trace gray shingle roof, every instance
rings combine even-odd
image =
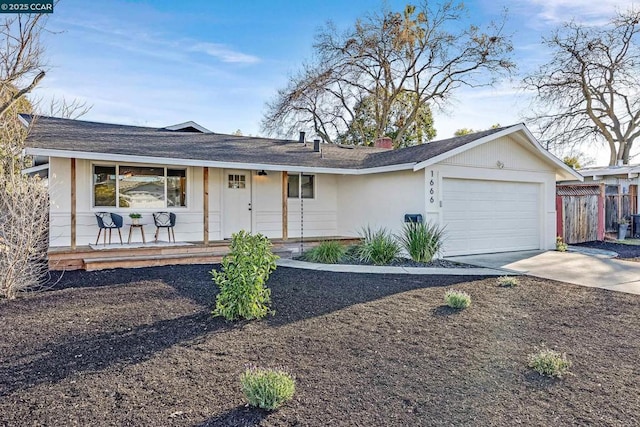
[[[370,147],[343,147],[331,144],[322,144],[322,154],[313,151],[313,143],[302,144],[297,141],[207,133],[198,133],[171,131],[164,129],[100,123],[40,116],[36,117],[25,147],[32,148],[139,156],[204,161],[210,161],[329,168],[359,169],[420,162],[439,155],[504,129],[500,128],[396,150],[387,150]]]

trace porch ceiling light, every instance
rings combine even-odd
[[[257,172],[257,175],[260,176],[267,176],[267,172],[265,170],[261,170]]]

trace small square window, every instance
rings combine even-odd
[[[233,174],[229,174],[228,177],[228,188],[233,189],[242,189],[246,188],[246,184],[245,175]]]
[[[287,190],[289,198],[300,198],[300,194],[304,199],[313,199],[315,196],[315,175],[300,175],[296,174],[294,175],[288,175],[288,181]]]

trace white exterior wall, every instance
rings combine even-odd
[[[304,237],[312,237],[335,236],[339,234],[338,225],[338,196],[337,185],[338,179],[336,175],[320,174],[315,174],[315,197],[312,199],[300,199],[288,198],[288,236],[293,238],[300,237],[301,233],[301,218],[303,219],[302,224],[302,232]],[[290,172],[290,176],[296,172]]]
[[[169,211],[177,214],[175,230],[176,241],[202,241],[204,229],[203,220],[203,168],[191,167],[187,168],[187,207],[161,209],[119,208],[93,207],[92,160],[76,160],[76,219],[77,223],[76,234],[76,245],[81,246],[95,243],[98,232],[95,212],[114,212],[123,216],[124,224],[122,229],[123,241],[127,240],[131,220],[127,215],[133,211],[143,214],[140,221],[143,225],[147,241],[152,241],[156,229],[153,223],[152,212]],[[50,218],[50,246],[71,246],[71,187],[70,183],[71,169],[71,160],[64,158],[51,158],[49,183],[51,199]],[[209,239],[214,240],[221,240],[221,171],[211,168],[209,176]],[[139,231],[133,230],[132,242],[141,242],[141,237]],[[167,240],[166,231],[161,230],[159,240]],[[112,243],[120,242],[116,234],[112,233]],[[102,162],[94,163],[109,164]]]
[[[254,173],[252,177],[252,228],[253,232],[262,234],[269,238],[282,238],[282,173],[269,171],[266,176],[259,176]]]
[[[50,211],[50,246],[70,246],[71,242],[70,240],[71,230],[70,222],[71,214],[71,188],[70,184],[71,168],[71,160],[63,158],[50,158],[49,165],[49,175]],[[93,225],[96,231],[97,236],[97,226]]]
[[[342,236],[357,236],[362,228],[368,225],[374,228],[384,227],[393,232],[399,232],[403,225],[405,214],[425,214],[425,193],[424,172],[401,171],[367,175],[349,176],[338,176],[338,234]]]
[[[209,168],[208,190],[209,196],[209,202],[208,206],[209,214],[209,241],[222,240],[222,196],[223,174],[222,169],[217,169]],[[203,237],[200,237],[194,241],[201,241]],[[200,194],[202,194],[203,188],[200,189]],[[202,211],[200,215],[204,215]],[[201,222],[203,222],[201,217]]]
[[[433,189],[433,195],[427,194],[426,201],[426,220],[443,225],[443,211],[442,206],[443,196],[441,192],[444,179],[450,178],[535,183],[540,185],[540,195],[538,200],[540,211],[540,249],[555,249],[556,218],[555,201],[555,172],[553,166],[545,162],[535,155],[533,149],[520,144],[507,136],[466,151],[425,169],[424,179],[428,193]],[[517,233],[517,228],[513,231]]]

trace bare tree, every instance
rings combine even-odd
[[[44,77],[43,64],[43,50],[40,38],[44,21],[43,15],[19,15],[8,15],[0,21],[0,290],[0,297],[15,298],[18,292],[38,288],[48,271],[47,261],[48,231],[48,199],[47,188],[40,179],[22,175],[18,161],[28,130],[20,120],[19,113],[32,113],[32,107],[25,97]]]
[[[614,165],[620,161],[628,164],[633,143],[640,133],[640,13],[637,9],[617,13],[606,26],[597,27],[573,22],[566,23],[544,42],[552,51],[552,58],[534,73],[525,78],[524,83],[526,88],[535,90],[537,95],[531,120],[535,121],[542,140],[546,142],[548,147],[559,149],[605,141],[610,151],[609,165]]]
[[[20,291],[35,290],[41,287],[48,275],[47,255],[48,245],[48,221],[49,209],[47,188],[39,178],[19,175],[0,174],[0,273],[0,297],[14,299]]]
[[[49,116],[72,119],[76,119],[86,114],[91,110],[92,106],[85,101],[83,101],[76,99],[69,101],[63,97],[61,98],[55,98],[51,99],[47,111],[41,112],[38,114],[43,114]]]
[[[368,103],[376,137],[386,136],[395,111],[401,103],[408,114],[395,130],[393,137],[396,144],[403,139],[425,107],[438,108],[443,107],[458,87],[492,85],[499,74],[510,71],[515,65],[510,61],[511,40],[503,35],[502,25],[492,25],[483,30],[474,25],[462,28],[466,10],[461,3],[447,1],[436,6],[426,2],[419,8],[408,4],[402,13],[384,11],[359,20],[346,33],[340,33],[330,22],[325,30],[317,34],[314,49],[317,58],[291,78],[286,88],[280,90],[274,100],[267,104],[267,112],[262,123],[262,129],[269,134],[292,135],[298,130],[311,130],[328,142],[334,142],[338,135],[357,132],[356,119],[358,106]],[[412,100],[411,105],[406,106],[406,99]]]
[[[16,101],[31,91],[45,77],[43,47],[40,39],[46,18],[41,14],[17,14],[15,15],[8,15],[0,21],[0,97],[3,101],[0,105],[0,116],[3,116]]]

